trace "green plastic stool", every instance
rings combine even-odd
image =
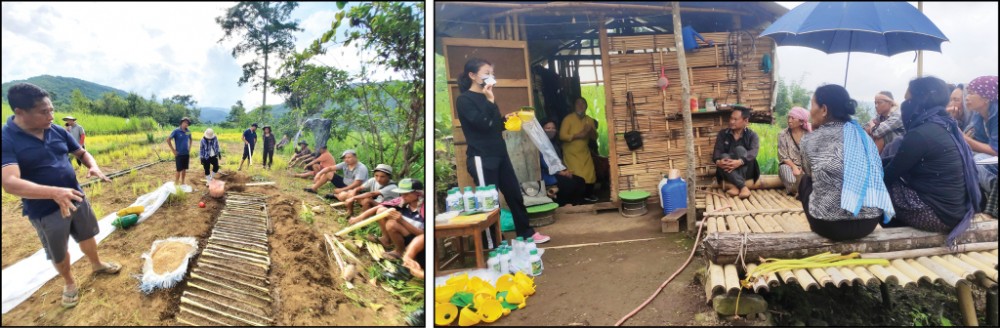
[[[642,216],[648,213],[648,210],[646,206],[646,200],[650,196],[650,192],[642,191],[629,190],[620,192],[618,195],[622,202],[620,209],[620,214],[625,217],[633,217]]]
[[[530,227],[540,227],[554,223],[554,211],[558,208],[558,204],[554,203],[547,203],[545,204],[531,206],[526,208],[528,214]]]

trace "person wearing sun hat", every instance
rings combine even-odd
[[[423,191],[424,187],[421,181],[415,179],[407,178],[399,182],[393,192],[398,193],[401,197],[384,202],[377,206],[364,212],[356,217],[350,219],[348,223],[353,224],[373,215],[392,209],[397,211],[378,222],[384,237],[387,236],[394,248],[392,252],[385,253],[386,257],[393,259],[399,259],[406,247],[414,237],[424,234],[425,222],[425,215]],[[385,237],[381,241],[386,244]]]
[[[206,177],[206,183],[211,182],[217,172],[218,173],[220,167],[219,162],[221,159],[221,153],[218,140],[213,129],[209,128],[205,130],[204,135],[200,143],[199,155],[200,161],[204,169]]]
[[[191,132],[188,127],[191,121],[188,117],[183,117],[180,122],[179,127],[172,132],[166,141],[168,145],[175,157],[175,165],[176,167],[175,182],[177,186],[186,184],[186,172],[189,168],[190,156],[190,150],[193,143]]]
[[[66,129],[73,138],[77,140],[81,147],[85,149],[85,130],[81,125],[77,124],[77,120],[75,117],[68,115],[62,119],[65,123]],[[79,167],[83,165],[80,159],[77,157],[77,163]],[[72,156],[70,159],[72,160]]]
[[[966,105],[969,110],[976,113],[973,119],[973,136],[965,135],[965,139],[974,153],[974,157],[977,161],[991,158],[997,156],[998,152],[998,76],[982,76],[972,80],[967,87]],[[997,164],[989,165],[976,165],[979,176],[979,182],[982,189],[988,192],[997,176],[998,168]]]
[[[295,153],[289,162],[288,168],[293,168],[298,164],[302,164],[307,163],[315,159],[313,152],[309,147],[308,143],[304,140],[300,140],[298,143],[298,148],[296,148]]]
[[[353,206],[355,202],[359,202],[362,206],[362,210],[365,211],[383,202],[392,200],[400,196],[394,191],[397,187],[395,182],[391,180],[392,176],[392,167],[386,164],[378,164],[374,170],[374,177],[370,178],[358,188],[348,191],[348,195],[347,199],[343,200],[347,209],[347,216],[353,216]]]

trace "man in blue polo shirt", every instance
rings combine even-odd
[[[2,129],[2,185],[6,192],[22,198],[23,211],[36,230],[47,256],[65,282],[61,303],[65,307],[74,307],[79,301],[79,293],[71,272],[70,257],[67,250],[69,236],[77,241],[81,250],[90,262],[94,273],[116,274],[122,269],[120,264],[100,261],[94,238],[99,232],[97,220],[88,200],[82,191],[71,163],[65,159],[69,153],[80,159],[89,170],[87,177],[98,177],[110,183],[91,155],[63,128],[52,124],[54,109],[47,91],[28,83],[20,83],[11,87],[8,92],[8,101],[14,112]]]
[[[190,156],[190,151],[192,143],[192,137],[191,132],[188,128],[190,120],[187,116],[181,119],[179,127],[170,134],[166,141],[168,145],[175,157],[176,174],[175,175],[175,186],[186,185],[186,172],[189,168]]]
[[[243,156],[239,166],[238,171],[242,171],[243,163],[249,159],[250,159],[250,164],[249,162],[248,167],[252,167],[252,155],[256,143],[257,135],[255,131],[258,127],[258,123],[253,123],[250,128],[244,131],[242,135],[242,139],[244,143],[243,148]]]

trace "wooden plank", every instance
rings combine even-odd
[[[605,16],[601,15],[598,20],[599,22],[599,38],[603,73],[602,74],[605,81],[605,112],[607,125],[607,134],[610,139],[608,143],[610,170],[611,190],[610,195],[612,201],[618,201],[619,183],[620,172],[619,171],[617,149],[617,142],[613,142],[617,139],[617,130],[614,123],[614,119],[615,111],[613,105],[615,99],[612,94],[612,83],[614,76],[611,70],[612,65],[610,62],[608,53],[611,49],[605,49],[604,45],[611,46],[607,33],[607,29],[605,25]]]

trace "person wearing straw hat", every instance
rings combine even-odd
[[[171,150],[175,157],[176,174],[175,175],[175,182],[178,186],[186,184],[186,172],[189,168],[190,154],[191,146],[193,142],[191,132],[188,128],[191,121],[187,116],[181,119],[179,127],[172,132],[166,141],[168,146]]]
[[[348,196],[343,200],[347,209],[347,216],[353,216],[353,206],[355,202],[360,202],[363,212],[378,204],[399,197],[398,193],[394,191],[397,187],[395,182],[391,180],[392,174],[392,168],[386,164],[378,164],[374,171],[374,176],[367,181],[358,188],[350,190],[340,195]],[[325,195],[329,198],[334,195]]]
[[[88,260],[95,274],[118,274],[122,268],[121,264],[101,261],[94,236],[100,234],[100,228],[88,197],[84,194],[71,164],[60,159],[70,154],[81,159],[89,169],[87,177],[97,177],[106,182],[112,182],[103,173],[92,155],[84,149],[62,128],[52,123],[54,110],[48,92],[30,83],[18,83],[9,88],[7,99],[13,112],[2,129],[2,187],[7,193],[21,198],[23,215],[27,216],[38,235],[47,258],[65,282],[61,295],[61,305],[67,308],[77,306],[81,296],[71,271],[71,258],[68,251],[68,241],[70,237],[77,241],[82,252]]]
[[[378,221],[384,236],[378,240],[387,246],[386,239],[390,241],[394,247],[393,251],[383,254],[389,259],[400,259],[407,245],[415,237],[424,233],[425,224],[425,217],[423,195],[423,185],[421,181],[414,179],[408,178],[400,181],[397,188],[393,191],[401,196],[380,204],[349,220],[349,224],[354,224],[374,215],[394,208],[396,212]]]
[[[221,153],[218,140],[213,129],[209,128],[205,130],[204,135],[200,143],[199,155],[200,161],[204,169],[206,177],[206,183],[210,183],[220,168],[219,163],[221,159]]]
[[[368,179],[368,166],[358,161],[355,150],[349,149],[342,152],[341,158],[342,162],[332,166],[324,167],[316,173],[313,186],[303,190],[312,193],[316,193],[325,183],[330,182],[334,185],[332,195],[342,196],[339,199],[346,199],[346,196],[337,195],[358,187]],[[343,172],[343,176],[335,174],[338,170]]]
[[[315,159],[315,157],[307,142],[304,140],[300,140],[298,143],[298,147],[295,151],[295,153],[289,162],[288,168],[293,168],[298,164],[302,164],[310,162]]]
[[[81,125],[77,124],[77,118],[68,115],[62,119],[65,123],[66,130],[80,145],[80,147],[85,149],[85,129]],[[82,166],[82,161],[78,158],[76,159],[78,166]],[[72,162],[72,157],[70,159]]]
[[[243,149],[243,156],[237,171],[241,171],[243,167],[243,163],[249,159],[248,167],[252,167],[252,156],[256,142],[257,138],[256,130],[258,127],[258,123],[252,123],[250,127],[242,133]]]

